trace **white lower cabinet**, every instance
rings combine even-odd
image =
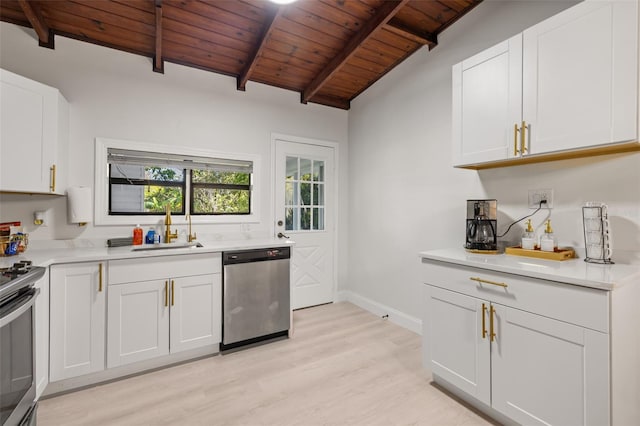
[[[103,281],[103,263],[86,262],[81,263],[53,265],[50,269],[50,353],[49,380],[53,382],[103,370],[105,366],[105,298],[106,285]]]
[[[109,262],[109,282],[107,344],[107,367],[111,368],[182,351],[218,344],[221,340],[221,292],[220,255],[208,255],[200,256],[177,256],[157,258],[118,260]]]
[[[156,280],[109,286],[108,305],[107,366],[110,368],[159,356],[169,354],[169,312],[167,298],[167,281],[161,280]]]
[[[496,335],[491,354],[492,392],[492,407],[520,424],[535,425],[609,425],[609,401],[608,381],[609,347],[607,334],[497,304],[495,310]]]
[[[610,424],[609,351],[609,334],[598,329],[607,329],[608,307],[607,292],[566,285],[470,268],[424,263],[426,284],[423,324],[424,365],[432,371],[436,381],[444,380],[488,407],[520,424],[535,425],[592,425],[602,426]],[[588,328],[581,317],[596,329]],[[576,315],[566,311],[578,311]]]

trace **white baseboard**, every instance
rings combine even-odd
[[[418,334],[422,334],[422,323],[421,319],[409,315],[390,307],[348,290],[344,290],[336,293],[334,301],[337,302],[347,301],[368,311],[380,317],[388,314],[388,320],[395,324],[405,328]]]

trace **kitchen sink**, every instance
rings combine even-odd
[[[133,247],[131,251],[142,251],[165,250],[169,249],[190,248],[198,248],[205,247],[199,242],[192,242],[188,243],[169,243],[151,244],[147,244],[140,246]]]

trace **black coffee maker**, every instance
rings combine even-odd
[[[497,200],[493,199],[487,200],[467,200],[466,238],[465,248],[472,251],[497,251],[497,237],[496,233],[497,225]]]

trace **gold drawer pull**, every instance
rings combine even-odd
[[[101,292],[103,291],[103,264],[101,263],[99,263],[99,286],[98,291]]]
[[[509,286],[505,283],[501,283],[493,281],[487,280],[482,279],[478,277],[470,277],[470,280],[475,281],[482,284],[482,283],[487,284],[498,286],[506,288]]]
[[[526,135],[527,125],[525,121],[522,121],[521,134],[521,141],[520,139],[521,145],[521,149],[520,151],[523,156],[527,151],[526,142]]]
[[[518,124],[515,124],[514,127],[514,145],[513,143],[514,150],[514,154],[513,152],[514,157],[518,156],[519,153],[518,148],[518,133],[519,131]]]
[[[55,192],[56,186],[56,166],[54,163],[50,168],[50,190],[51,192]]]
[[[169,282],[167,281],[165,281],[165,288],[164,292],[165,296],[165,302],[164,306],[167,307],[168,307],[168,301],[169,297],[168,292],[168,286]]]
[[[486,338],[487,331],[486,328],[486,313],[487,309],[485,303],[482,303],[482,337],[483,339]]]

